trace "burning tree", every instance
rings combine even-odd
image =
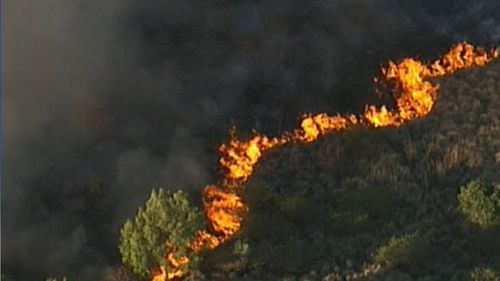
[[[173,193],[160,188],[152,191],[150,198],[146,202],[144,208],[139,208],[137,215],[133,220],[128,219],[121,229],[119,250],[121,254],[123,263],[127,265],[137,274],[146,277],[155,274],[169,272],[170,277],[183,275],[188,269],[196,266],[199,257],[194,255],[192,251],[186,249],[198,230],[204,228],[204,220],[203,213],[189,203],[186,193],[179,191]]]

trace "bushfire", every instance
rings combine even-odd
[[[299,128],[272,138],[262,135],[256,134],[248,140],[242,141],[237,139],[233,128],[229,142],[221,145],[218,150],[222,155],[219,162],[224,173],[219,185],[209,185],[203,189],[203,206],[209,226],[209,230],[200,230],[187,248],[194,253],[199,253],[205,249],[214,249],[232,237],[241,229],[243,216],[248,210],[239,193],[242,186],[253,173],[255,166],[265,153],[275,148],[291,142],[296,143],[311,143],[323,135],[336,131],[344,130],[354,126],[381,127],[393,126],[397,127],[409,121],[426,116],[433,109],[439,86],[432,83],[429,79],[451,74],[458,70],[483,66],[500,56],[500,49],[485,50],[465,43],[459,43],[451,48],[449,52],[435,61],[427,64],[418,60],[407,58],[398,63],[389,62],[388,66],[381,71],[381,79],[374,80],[378,83],[389,83],[393,84],[392,94],[395,100],[395,108],[389,108],[385,106],[378,107],[371,105],[365,107],[364,112],[358,115],[328,115],[324,113],[315,115],[309,114],[301,117]],[[164,267],[159,267],[153,274],[152,281],[161,281],[170,280],[182,276],[189,263],[188,257],[174,258],[171,253],[165,257],[172,270],[168,273]]]

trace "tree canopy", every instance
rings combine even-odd
[[[190,241],[195,235],[197,231],[203,227],[203,213],[197,208],[192,206],[189,201],[186,193],[179,191],[174,193],[160,188],[157,190],[153,190],[149,198],[145,203],[144,207],[139,208],[138,212],[134,219],[127,220],[121,229],[119,250],[121,254],[123,263],[127,265],[137,274],[143,276],[147,276],[160,265],[165,267],[168,270],[171,266],[166,259],[167,254],[172,253],[175,258],[186,257],[190,258],[190,266],[195,266],[197,257],[192,256],[186,249]]]

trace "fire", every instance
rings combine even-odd
[[[159,281],[172,280],[178,277],[183,276],[186,270],[189,263],[189,259],[187,257],[183,256],[179,258],[174,257],[172,253],[173,248],[172,244],[167,241],[165,244],[168,253],[166,257],[165,257],[167,262],[170,267],[176,269],[172,271],[166,271],[165,266],[160,266],[153,274],[152,281]]]
[[[205,230],[199,230],[195,238],[190,245],[190,250],[194,252],[195,253],[200,253],[203,249],[207,248],[209,249],[213,249],[217,247],[221,244],[221,241],[217,237],[210,233]]]
[[[227,238],[232,236],[240,230],[242,219],[242,214],[247,211],[247,207],[243,202],[241,197],[231,190],[224,190],[212,185],[206,187],[204,191],[204,210],[213,231],[214,232],[219,235],[221,242]]]
[[[478,48],[466,43],[461,43],[452,47],[452,49],[445,55],[441,58],[437,60],[429,66],[429,76],[433,77],[437,77],[449,74],[461,69],[483,66],[500,56],[500,49],[498,48],[488,51]]]
[[[365,110],[364,116],[369,123],[376,127],[397,126],[401,125],[398,119],[398,115],[393,112],[389,111],[384,105],[379,109],[372,105],[366,107]]]
[[[284,137],[278,138],[269,138],[266,136],[256,135],[249,140],[243,142],[236,139],[234,127],[231,133],[231,139],[228,144],[223,144],[218,148],[222,156],[219,161],[219,162],[223,168],[225,168],[226,173],[224,178],[231,181],[245,181],[253,172],[254,166],[265,152],[277,146],[282,145],[288,142],[288,139]]]
[[[158,270],[153,274],[153,279],[152,277],[151,281],[158,281],[171,280],[174,278],[168,278],[166,271],[164,267],[165,266],[160,266]]]
[[[333,116],[329,116],[324,113],[316,115],[307,115],[303,116],[301,123],[301,130],[297,130],[293,136],[293,141],[304,142],[311,142],[315,140],[320,136],[334,131],[346,129],[348,126],[356,124],[358,121],[357,117],[353,115],[346,116],[344,117],[340,115]]]
[[[397,89],[401,92],[401,96],[397,100],[397,112],[392,117],[398,119],[394,121],[399,124],[406,121],[425,116],[433,107],[438,86],[434,85],[428,81],[424,80],[429,76],[429,68],[420,62],[412,59],[406,59],[398,64],[390,63],[388,68],[383,71],[385,79],[396,81]]]
[[[160,266],[158,270],[154,274],[152,278],[152,281],[159,281],[172,280],[176,278],[181,277],[185,274],[184,273],[182,270],[178,269],[172,272],[167,272],[164,266]]]
[[[229,142],[220,146],[219,151],[222,155],[219,162],[224,172],[221,186],[209,185],[203,191],[203,206],[211,231],[200,230],[188,248],[195,253],[199,253],[205,249],[214,249],[238,233],[241,228],[243,216],[249,210],[239,195],[239,191],[248,178],[253,174],[255,166],[265,153],[275,148],[290,142],[305,143],[313,142],[321,136],[336,131],[344,130],[359,124],[374,127],[400,126],[404,123],[427,115],[432,109],[435,103],[439,86],[432,83],[429,79],[447,75],[461,69],[483,66],[500,56],[500,48],[489,51],[475,47],[466,43],[459,43],[451,48],[449,52],[437,60],[429,64],[413,59],[405,59],[398,63],[390,62],[386,68],[382,70],[382,79],[375,82],[392,82],[395,86],[393,93],[395,100],[395,109],[391,109],[385,106],[377,107],[372,105],[366,106],[364,112],[360,116],[350,115],[338,115],[330,116],[324,113],[313,115],[309,114],[302,116],[299,129],[293,131],[274,138],[256,134],[248,140],[240,141],[235,136],[235,130],[231,130],[231,137]],[[171,272],[167,272],[162,265],[154,275],[152,281],[163,281],[182,276],[189,261],[187,257],[175,258],[170,254],[166,257],[168,264],[175,269]]]
[[[426,116],[432,109],[435,102],[438,89],[438,85],[432,84],[428,79],[439,77],[453,73],[457,70],[483,66],[500,56],[500,49],[496,49],[489,51],[475,47],[466,43],[461,43],[452,47],[450,51],[441,58],[429,64],[424,63],[414,59],[405,59],[398,63],[390,62],[387,68],[382,70],[383,81],[391,81],[395,83],[396,87],[394,91],[396,102],[396,111],[390,111],[384,106],[378,108],[371,106],[366,107],[363,117],[374,127],[395,126],[399,126],[403,123],[418,118]]]

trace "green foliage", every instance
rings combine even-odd
[[[422,238],[418,232],[415,232],[410,234],[406,234],[399,237],[392,237],[387,244],[378,249],[373,257],[374,262],[382,265],[387,268],[393,268],[414,269],[427,261],[431,254],[431,249],[429,243],[423,238]]]
[[[52,277],[47,277],[45,281],[67,281],[69,280],[65,277],[63,277],[60,279]],[[1,280],[3,281],[3,279]]]
[[[160,265],[164,265],[168,270],[170,267],[165,258],[169,251],[173,251],[174,257],[179,258],[183,256],[190,258],[190,266],[195,267],[198,258],[185,249],[197,231],[203,227],[203,214],[196,208],[191,206],[185,193],[181,191],[173,193],[160,188],[158,191],[153,190],[150,197],[146,202],[144,207],[139,209],[136,217],[132,220],[128,219],[121,229],[119,250],[121,254],[123,263],[127,265],[137,274],[143,276],[147,276],[156,268]],[[167,242],[172,246],[167,248]]]
[[[464,216],[472,223],[478,225],[482,228],[487,228],[500,223],[500,185],[493,186],[489,186],[477,181],[473,181],[465,186],[461,187],[460,192],[458,195],[459,209]]]
[[[500,272],[498,272],[488,268],[474,268],[470,273],[470,281],[499,281],[500,279]]]

